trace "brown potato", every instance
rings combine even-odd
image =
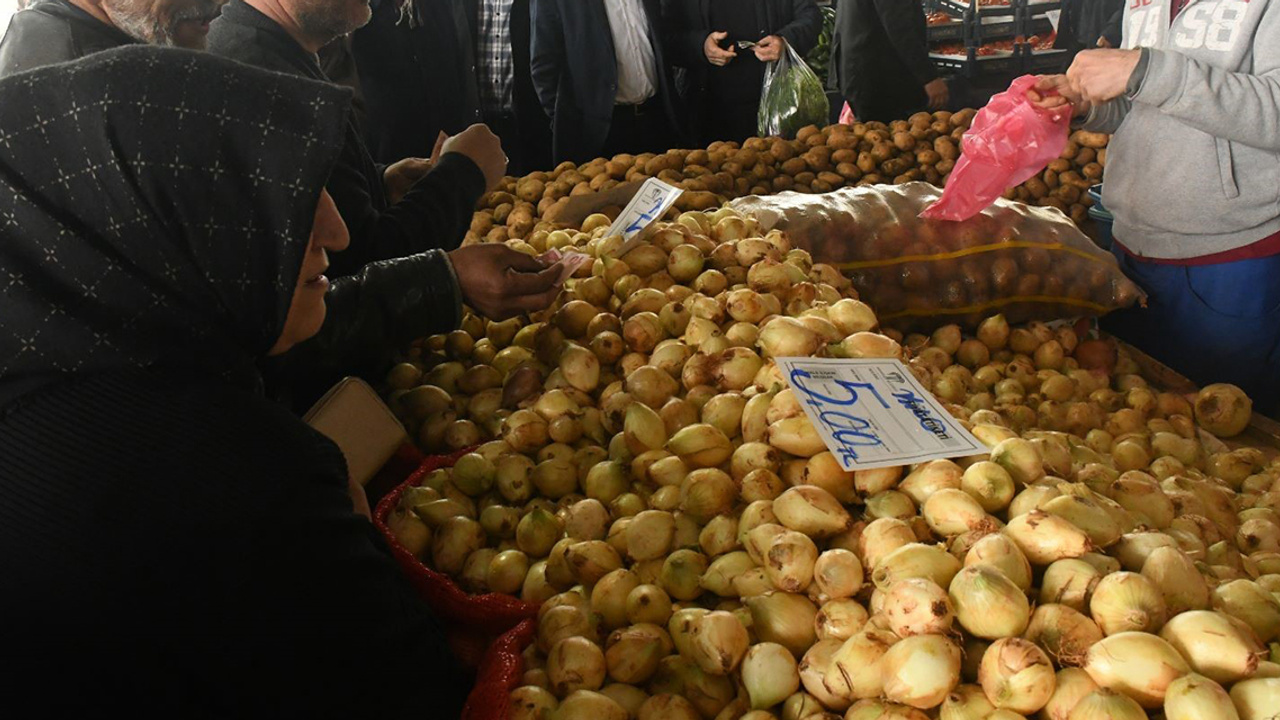
[[[919,165],[924,166],[933,165],[942,159],[939,153],[932,149],[924,149],[916,152],[916,161]]]
[[[1106,162],[1107,152],[1107,148],[1102,148],[1098,150],[1097,158],[1097,162],[1105,168]]]
[[[1015,196],[1013,199],[1015,199],[1021,202],[1029,202],[1032,198],[1030,191],[1026,189],[1025,185],[1020,185],[1014,188]]]
[[[752,183],[746,178],[740,178],[735,179],[733,186],[738,196],[747,195]]]
[[[860,170],[865,173],[875,172],[877,163],[869,151],[859,153],[856,163]]]
[[[883,176],[877,173],[869,173],[864,175],[862,181],[858,184],[880,184],[884,182]]]
[[[653,157],[644,164],[643,171],[650,176],[655,176],[665,170],[674,169],[675,166],[666,155]]]
[[[851,181],[858,181],[862,176],[862,171],[853,163],[844,162],[840,163],[836,166],[836,173],[846,180]]]
[[[957,147],[950,137],[943,136],[936,138],[933,142],[933,149],[943,160],[954,160],[958,158],[959,152]]]
[[[1087,179],[1095,181],[1101,180],[1103,175],[1103,167],[1099,164],[1094,162],[1085,165],[1081,170],[1081,174]]]
[[[925,167],[923,173],[923,179],[927,182],[934,185],[939,185],[943,178],[942,174],[935,167]]]
[[[953,169],[955,164],[955,160],[944,158],[934,165],[936,169],[940,174],[945,175],[949,174]]]
[[[1082,191],[1073,185],[1062,185],[1051,192],[1051,196],[1059,199],[1070,205],[1078,202]]]
[[[785,174],[794,176],[808,168],[807,164],[803,158],[798,157],[785,161],[781,166],[781,172]]]
[[[537,206],[537,217],[546,217],[548,213],[558,200],[558,198],[554,198],[550,196],[544,196],[539,202]]]
[[[871,144],[883,143],[888,141],[891,136],[882,129],[871,129],[864,135],[864,139]]]
[[[509,231],[507,227],[503,226],[494,226],[485,236],[485,242],[504,242],[509,239]]]
[[[906,172],[912,164],[910,160],[903,158],[892,158],[881,163],[879,167],[881,173],[887,176],[895,176]]]
[[[738,151],[732,155],[731,160],[739,164],[744,167],[749,167],[755,165],[759,160],[759,155],[755,150],[744,149]]]
[[[920,179],[922,174],[919,168],[913,168],[895,177],[893,181],[894,184],[901,184],[916,181]]]
[[[743,149],[753,151],[758,153],[767,150],[771,144],[769,138],[753,137],[746,140],[742,145]]]
[[[674,184],[682,182],[684,178],[683,174],[677,170],[667,169],[658,173],[657,178],[662,181],[669,184]]]
[[[700,179],[694,178],[683,179],[677,185],[688,192],[708,191],[708,187],[707,183]]]
[[[834,132],[829,135],[827,139],[827,146],[835,151],[849,150],[857,146],[859,139],[850,132]]]
[[[844,183],[844,177],[841,175],[834,172],[824,171],[817,174],[817,180],[833,187],[841,187]]]
[[[952,114],[949,119],[952,128],[963,129],[967,129],[970,125],[973,119],[976,114],[977,110],[972,108],[966,108]]]
[[[1056,158],[1047,165],[1048,169],[1058,173],[1070,170],[1072,166],[1070,160],[1063,158]]]
[[[773,190],[776,192],[780,192],[790,190],[794,185],[794,180],[791,175],[780,174],[773,179],[772,184]]]
[[[810,169],[815,172],[819,172],[830,169],[830,156],[829,152],[824,152],[825,147],[815,147],[802,156],[805,162]]]
[[[962,147],[962,142],[965,132],[967,132],[967,127],[962,128],[956,128],[952,130],[950,136],[953,141]]]
[[[1087,147],[1082,147],[1073,159],[1073,162],[1076,166],[1081,167],[1093,162],[1096,158],[1097,152],[1095,149]]]
[[[495,224],[505,224],[513,209],[514,209],[514,205],[510,203],[505,203],[492,210],[492,218]]]
[[[911,124],[908,120],[895,120],[889,123],[888,127],[891,133],[894,133],[908,130]]]
[[[1108,134],[1079,130],[1071,135],[1070,140],[1082,146],[1096,149],[1106,147],[1110,138]]]
[[[482,211],[474,214],[470,224],[470,231],[478,235],[485,235],[494,227],[495,221],[491,214]]]
[[[690,151],[685,159],[686,165],[705,166],[709,160],[709,155],[707,151],[699,149]]]
[[[953,113],[949,111],[941,110],[933,112],[932,117],[933,121],[945,121],[949,123]]]
[[[1040,199],[1044,197],[1048,194],[1049,190],[1046,184],[1040,178],[1034,177],[1023,183],[1033,198]]]
[[[779,138],[772,141],[770,151],[778,162],[784,162],[794,157],[798,154],[796,149],[792,144],[785,140]]]
[[[1088,212],[1086,206],[1079,204],[1072,204],[1069,209],[1069,214],[1071,218],[1077,225],[1081,225],[1088,217]]]
[[[708,192],[685,192],[676,200],[676,207],[682,211],[698,210],[700,211],[714,208],[719,206],[720,202],[720,198],[716,194]]]
[[[1069,139],[1065,145],[1063,150],[1059,157],[1070,161],[1079,151],[1080,145]]]
[[[725,172],[736,178],[742,176],[746,169],[739,163],[733,161],[730,161],[723,163],[721,169]]]
[[[816,179],[816,173],[807,171],[798,173],[794,176],[794,180],[797,185],[808,185]]]
[[[840,149],[832,153],[831,160],[832,164],[851,163],[857,163],[858,153],[852,149]]]
[[[815,179],[810,185],[810,190],[814,193],[824,193],[831,192],[834,188],[834,186],[819,179]]]
[[[609,175],[605,173],[601,173],[594,176],[589,183],[592,190],[598,191],[602,189],[605,183],[611,179]],[[630,170],[628,176],[630,178]]]
[[[809,125],[801,128],[796,134],[796,139],[801,142],[805,142],[807,139],[815,134],[820,133],[820,129],[815,125]]]
[[[871,150],[871,156],[878,163],[882,163],[893,157],[893,146],[886,142],[880,142],[873,146]]]
[[[595,191],[592,188],[589,181],[583,181],[574,186],[574,187],[570,192],[570,196],[577,196],[587,194]]]
[[[1060,183],[1058,173],[1052,170],[1046,169],[1042,174],[1042,178],[1047,186],[1051,189],[1057,188]]]
[[[893,139],[894,145],[900,150],[906,151],[911,150],[915,147],[916,141],[914,137],[912,137],[910,133],[903,131],[894,132]]]

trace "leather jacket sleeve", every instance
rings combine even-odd
[[[388,359],[418,338],[455,329],[460,324],[462,309],[461,295],[451,262],[445,252],[433,250],[401,258],[371,263],[354,275],[335,280],[326,298],[327,316],[318,334],[270,363],[264,370],[269,394],[284,400],[296,411],[303,412],[327,390],[344,376],[357,375],[376,381],[374,375],[382,371]]]

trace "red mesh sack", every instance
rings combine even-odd
[[[1072,109],[1070,105],[1047,110],[1028,102],[1026,95],[1039,79],[1029,75],[1015,79],[1009,89],[992,97],[986,106],[977,113],[970,128],[964,135],[961,155],[948,179],[942,196],[920,215],[925,219],[959,221],[970,218],[987,208],[1007,189],[1020,184],[1044,170],[1050,162],[1060,156],[1067,142]]]
[[[489,647],[478,669],[476,683],[468,697],[461,720],[508,720],[510,713],[510,694],[520,684],[523,673],[523,651],[533,640],[536,628],[535,620],[525,620],[500,637]]]
[[[431,608],[446,631],[451,647],[461,663],[468,667],[476,667],[493,640],[527,619],[536,617],[538,607],[512,596],[493,593],[481,595],[471,595],[462,590],[451,578],[428,567],[398,541],[388,526],[388,518],[397,505],[402,494],[407,488],[417,486],[427,474],[437,469],[450,467],[470,449],[447,455],[427,457],[408,478],[379,501],[374,512],[373,522],[385,538],[397,562],[420,595]]]

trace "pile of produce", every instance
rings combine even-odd
[[[540,605],[536,642],[526,651],[523,683],[511,696],[512,719],[814,719],[962,718],[1079,720],[1143,718],[1162,711],[1166,720],[1272,718],[1280,702],[1280,464],[1251,449],[1230,450],[1207,432],[1233,437],[1249,422],[1248,399],[1230,385],[1205,388],[1195,402],[1150,388],[1131,359],[1102,341],[1080,342],[1074,330],[988,318],[971,337],[950,325],[924,337],[884,331],[842,275],[730,210],[685,213],[619,259],[604,216],[589,217],[580,231],[536,230],[516,244],[580,249],[598,259],[569,284],[557,307],[526,322],[490,323],[469,315],[462,330],[423,340],[388,376],[391,404],[429,452],[479,445],[477,450],[405,492],[389,523],[401,544],[472,592],[501,591]],[[770,359],[790,355],[899,358],[991,451],[984,456],[846,473],[826,449]]]
[[[702,150],[672,150],[661,154],[619,155],[576,165],[567,161],[549,172],[535,172],[521,178],[505,178],[502,185],[482,199],[465,242],[496,242],[527,238],[537,230],[555,229],[554,219],[571,197],[612,189],[620,184],[655,177],[686,191],[676,204],[679,210],[709,210],[737,197],[787,191],[822,193],[845,187],[921,180],[942,187],[960,154],[960,142],[977,111],[968,109],[955,112],[918,113],[906,120],[801,128],[794,140],[779,138],[752,138],[742,144],[717,142]],[[1037,177],[1006,193],[1006,198],[1063,210],[1078,224],[1085,220],[1091,201],[1085,191],[1100,180],[1108,135],[1076,132],[1061,157]]]

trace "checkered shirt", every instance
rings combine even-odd
[[[514,71],[510,33],[510,17],[513,0],[481,0],[479,26],[479,50],[478,69],[482,106],[485,113],[510,113],[513,108],[513,77]]]

